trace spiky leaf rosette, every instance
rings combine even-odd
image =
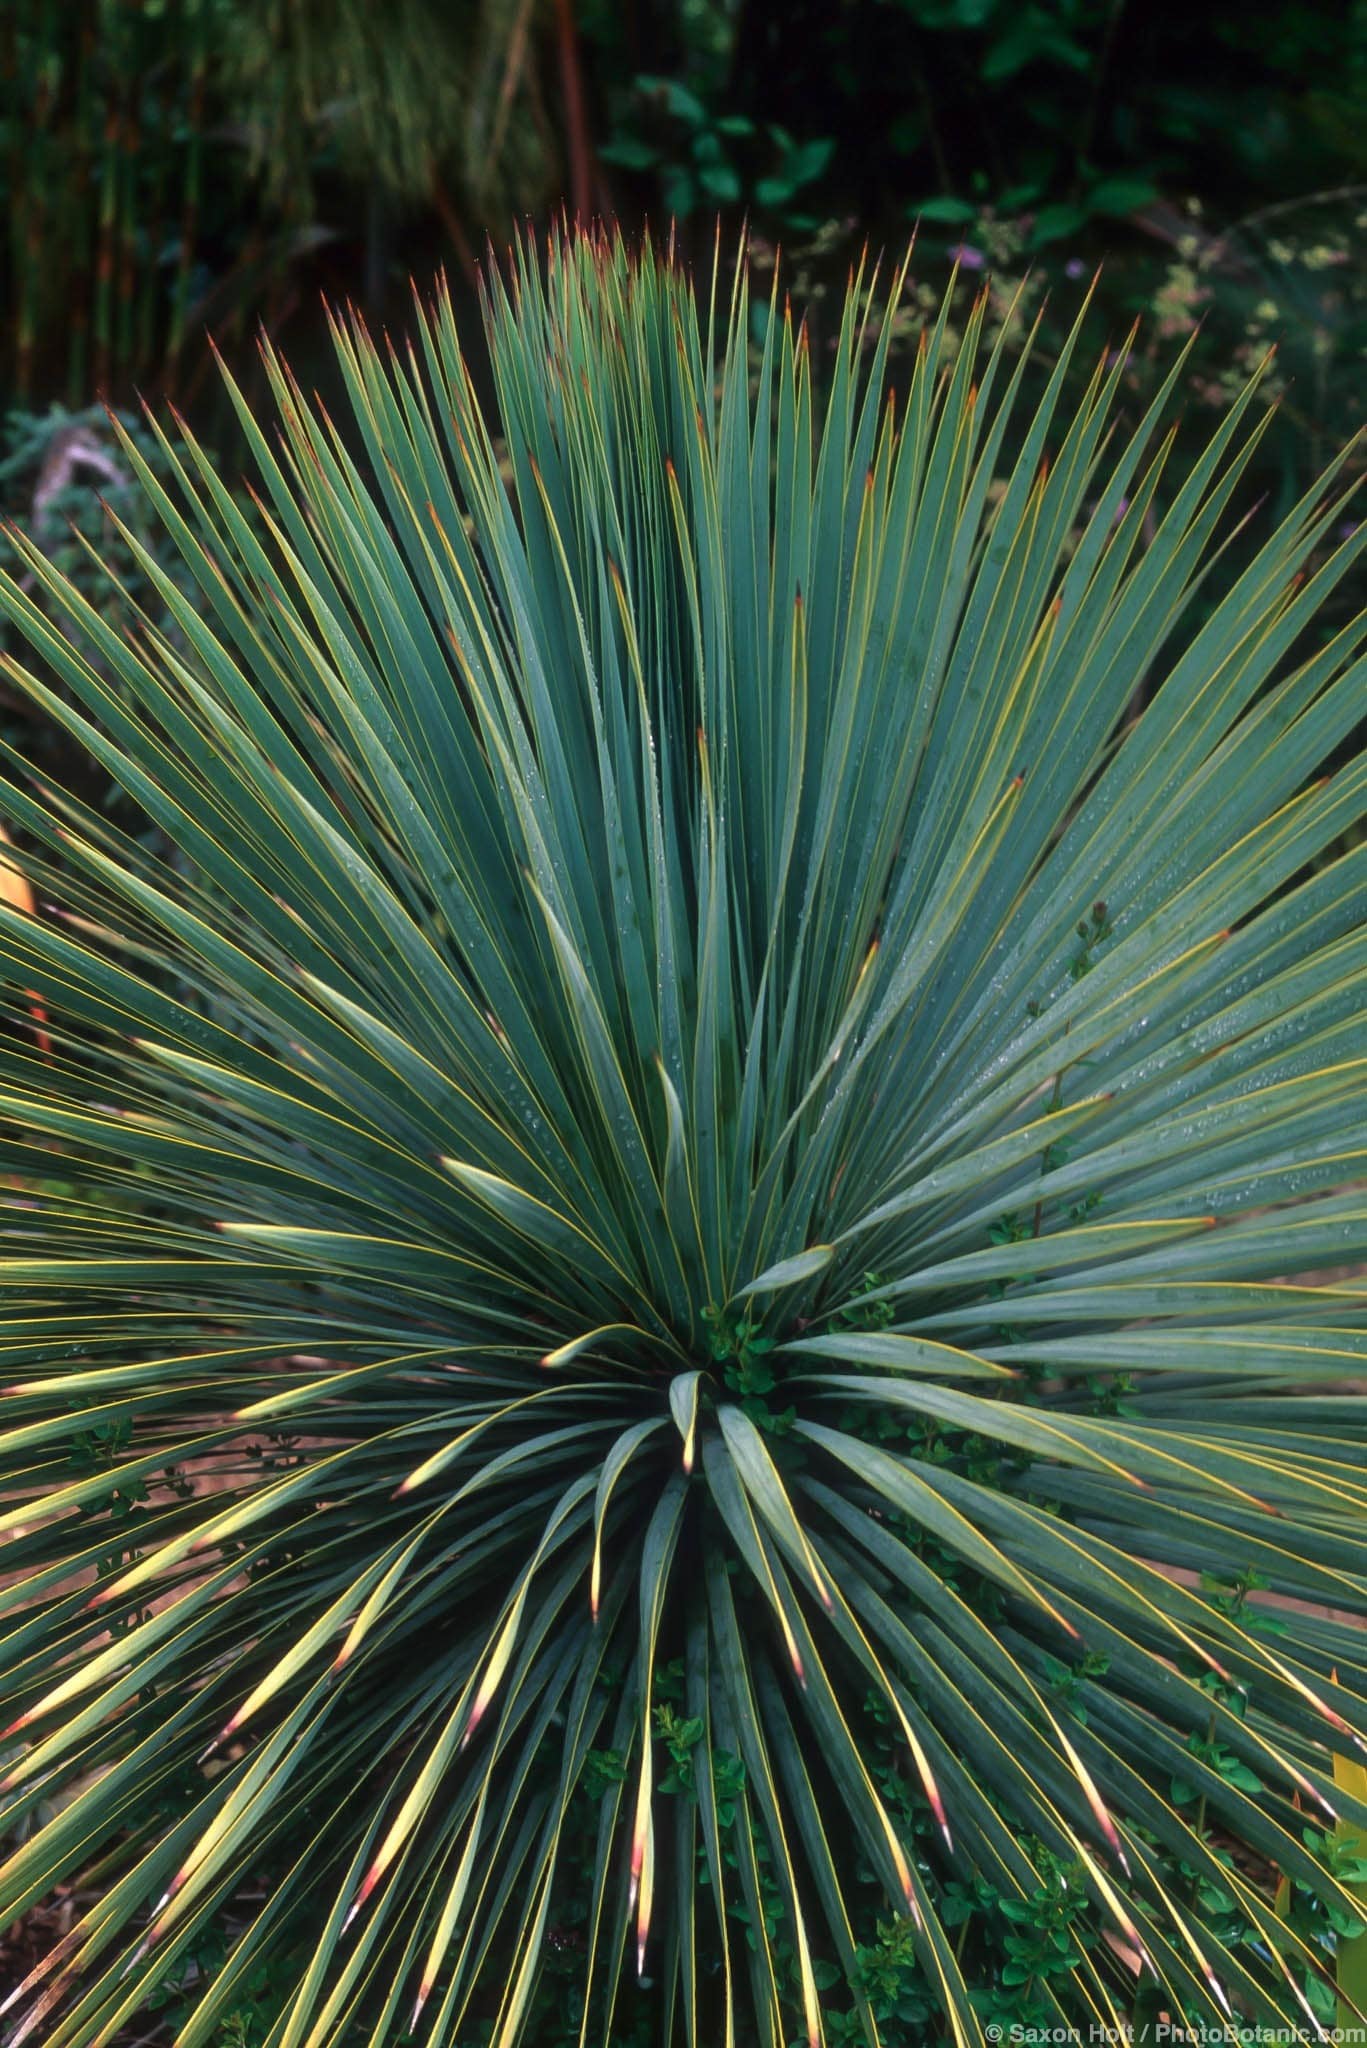
[[[343,433],[268,352],[279,447],[238,403],[262,486],[250,519],[183,430],[170,494],[125,443],[200,591],[196,603],[128,536],[174,624],[112,631],[23,540],[4,602],[36,654],[10,677],[79,739],[152,821],[144,842],[15,770],[4,807],[40,892],[40,915],[5,910],[4,1166],[30,1188],[4,1230],[5,1411],[4,1904],[12,1914],[86,1872],[72,1929],[8,2002],[12,2041],[101,2048],[166,1978],[204,1986],[175,2038],[201,2048],[263,1970],[276,1991],[266,2048],[524,2040],[552,1968],[585,2045],[639,2010],[662,2043],[889,2042],[865,1959],[879,1917],[958,2043],[975,2042],[993,1996],[1071,2023],[1119,2025],[1147,1990],[1169,2013],[1301,2023],[1322,1950],[1276,1889],[1357,1914],[1326,1853],[1335,1766],[1367,1724],[1358,1614],[1366,1610],[1362,1288],[1287,1281],[1365,1253],[1362,932],[1364,761],[1342,758],[1363,698],[1359,630],[1316,627],[1355,555],[1333,473],[1234,569],[1208,576],[1264,413],[1246,393],[1188,476],[1168,479],[1161,423],[1181,362],[1144,418],[1123,420],[1124,352],[1074,384],[1075,335],[1031,410],[1019,360],[980,348],[981,305],[951,362],[942,314],[895,399],[885,380],[892,330],[853,285],[819,404],[804,330],[773,302],[756,371],[745,272],[703,294],[659,255],[571,238],[487,281],[487,336],[502,444],[481,412],[444,297],[386,361],[355,323],[335,335],[354,419]],[[1031,1965],[1009,1941],[1060,1875],[1088,1930]],[[217,1972],[193,1963],[213,1924],[233,1935]],[[66,640],[22,588],[25,577],[72,622]],[[1296,1600],[1270,1629],[1256,1582]]]

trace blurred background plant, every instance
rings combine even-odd
[[[205,325],[229,344],[256,318],[288,327],[318,281],[379,308],[393,282],[400,229],[413,227],[472,266],[477,232],[572,190],[586,211],[584,95],[570,0],[397,0],[381,9],[370,0],[11,0],[0,23],[4,269],[13,316],[0,333],[0,371],[17,400],[60,397],[75,406],[99,390],[126,396],[137,378],[168,388],[203,383]]]
[[[205,383],[204,327],[229,346],[262,317],[276,334],[317,335],[317,285],[383,316],[401,305],[408,275],[448,258],[471,271],[485,236],[556,207],[678,219],[683,237],[705,244],[718,211],[790,244],[843,221],[894,245],[918,218],[938,245],[1039,262],[1041,275],[1106,254],[1145,297],[1166,254],[1198,293],[1258,309],[1261,325],[1324,325],[1330,375],[1352,269],[1322,259],[1360,227],[1366,181],[1367,0],[1277,0],[1254,11],[1228,0],[1189,10],[1143,8],[1112,0],[464,0],[26,0],[11,0],[0,16],[0,172],[8,317],[0,331],[0,383],[13,401],[81,405],[101,391],[126,401],[135,383],[197,393]]]

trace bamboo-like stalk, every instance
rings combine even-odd
[[[189,51],[188,121],[179,228],[179,245],[167,351],[167,383],[173,385],[185,339],[202,187],[202,137],[207,81],[207,35],[204,0],[184,0],[185,35]]]
[[[141,0],[132,0],[124,19],[124,31],[131,47],[124,50],[119,68],[120,99],[117,142],[117,192],[118,222],[116,242],[116,370],[126,379],[134,359],[134,305],[137,260],[138,162],[141,146],[141,125],[139,103],[142,46],[143,39],[139,32],[142,18]]]
[[[118,19],[117,0],[99,0],[99,42],[107,60],[103,67],[104,102],[94,302],[95,375],[97,390],[104,391],[110,380],[113,330],[118,184],[118,110],[114,97],[116,69],[114,50]]]
[[[556,19],[571,201],[575,217],[587,224],[592,214],[592,154],[573,0],[556,0]]]
[[[140,242],[135,241],[132,257],[136,280],[135,360],[140,369],[152,362],[157,341],[161,259],[159,241],[169,209],[173,122],[182,81],[182,67],[179,59],[181,10],[177,0],[169,0],[157,38],[155,91],[150,91],[134,131],[141,140],[131,163],[134,197],[131,225],[150,224],[150,234],[145,227]],[[150,164],[150,190],[139,183],[139,160]]]
[[[20,144],[20,124],[16,121],[11,126],[7,181],[10,209],[7,248],[12,303],[18,306],[23,274],[21,227],[23,216],[23,155]],[[23,0],[13,0],[12,6],[0,14],[0,84],[8,106],[18,107],[21,26],[24,9]]]
[[[87,400],[90,345],[93,165],[96,127],[97,0],[80,0],[76,55],[75,108],[72,129],[72,271],[70,281],[71,320],[67,352],[67,384],[69,405],[77,409]]]
[[[34,85],[28,148],[21,148],[22,161],[18,188],[21,195],[16,221],[22,257],[16,328],[15,393],[22,401],[30,395],[41,312],[45,245],[50,216],[49,191],[50,132],[60,74],[60,59],[56,10],[52,0],[44,0],[36,25],[35,48],[28,67]],[[23,52],[21,35],[17,51]]]

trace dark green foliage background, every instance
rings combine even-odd
[[[434,256],[469,276],[488,231],[503,239],[516,218],[557,208],[677,219],[705,241],[717,211],[791,243],[832,223],[896,243],[912,218],[962,228],[987,211],[1021,220],[1031,249],[1136,258],[1170,230],[1169,210],[1195,197],[1214,232],[1309,196],[1331,194],[1347,218],[1362,209],[1367,33],[1365,0],[1159,8],[1125,0],[516,0],[126,0],[13,0],[0,14],[0,271],[10,315],[0,330],[0,383],[26,402],[84,404],[100,389],[126,401],[136,382],[206,394],[203,326],[240,345],[263,314],[277,337],[317,334],[315,286],[364,299],[372,316],[401,304],[406,270],[429,274]]]

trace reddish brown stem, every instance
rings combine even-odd
[[[588,130],[583,78],[573,0],[556,0],[556,17],[569,178],[569,194],[573,213],[581,223],[587,224],[592,212],[592,153]]]

